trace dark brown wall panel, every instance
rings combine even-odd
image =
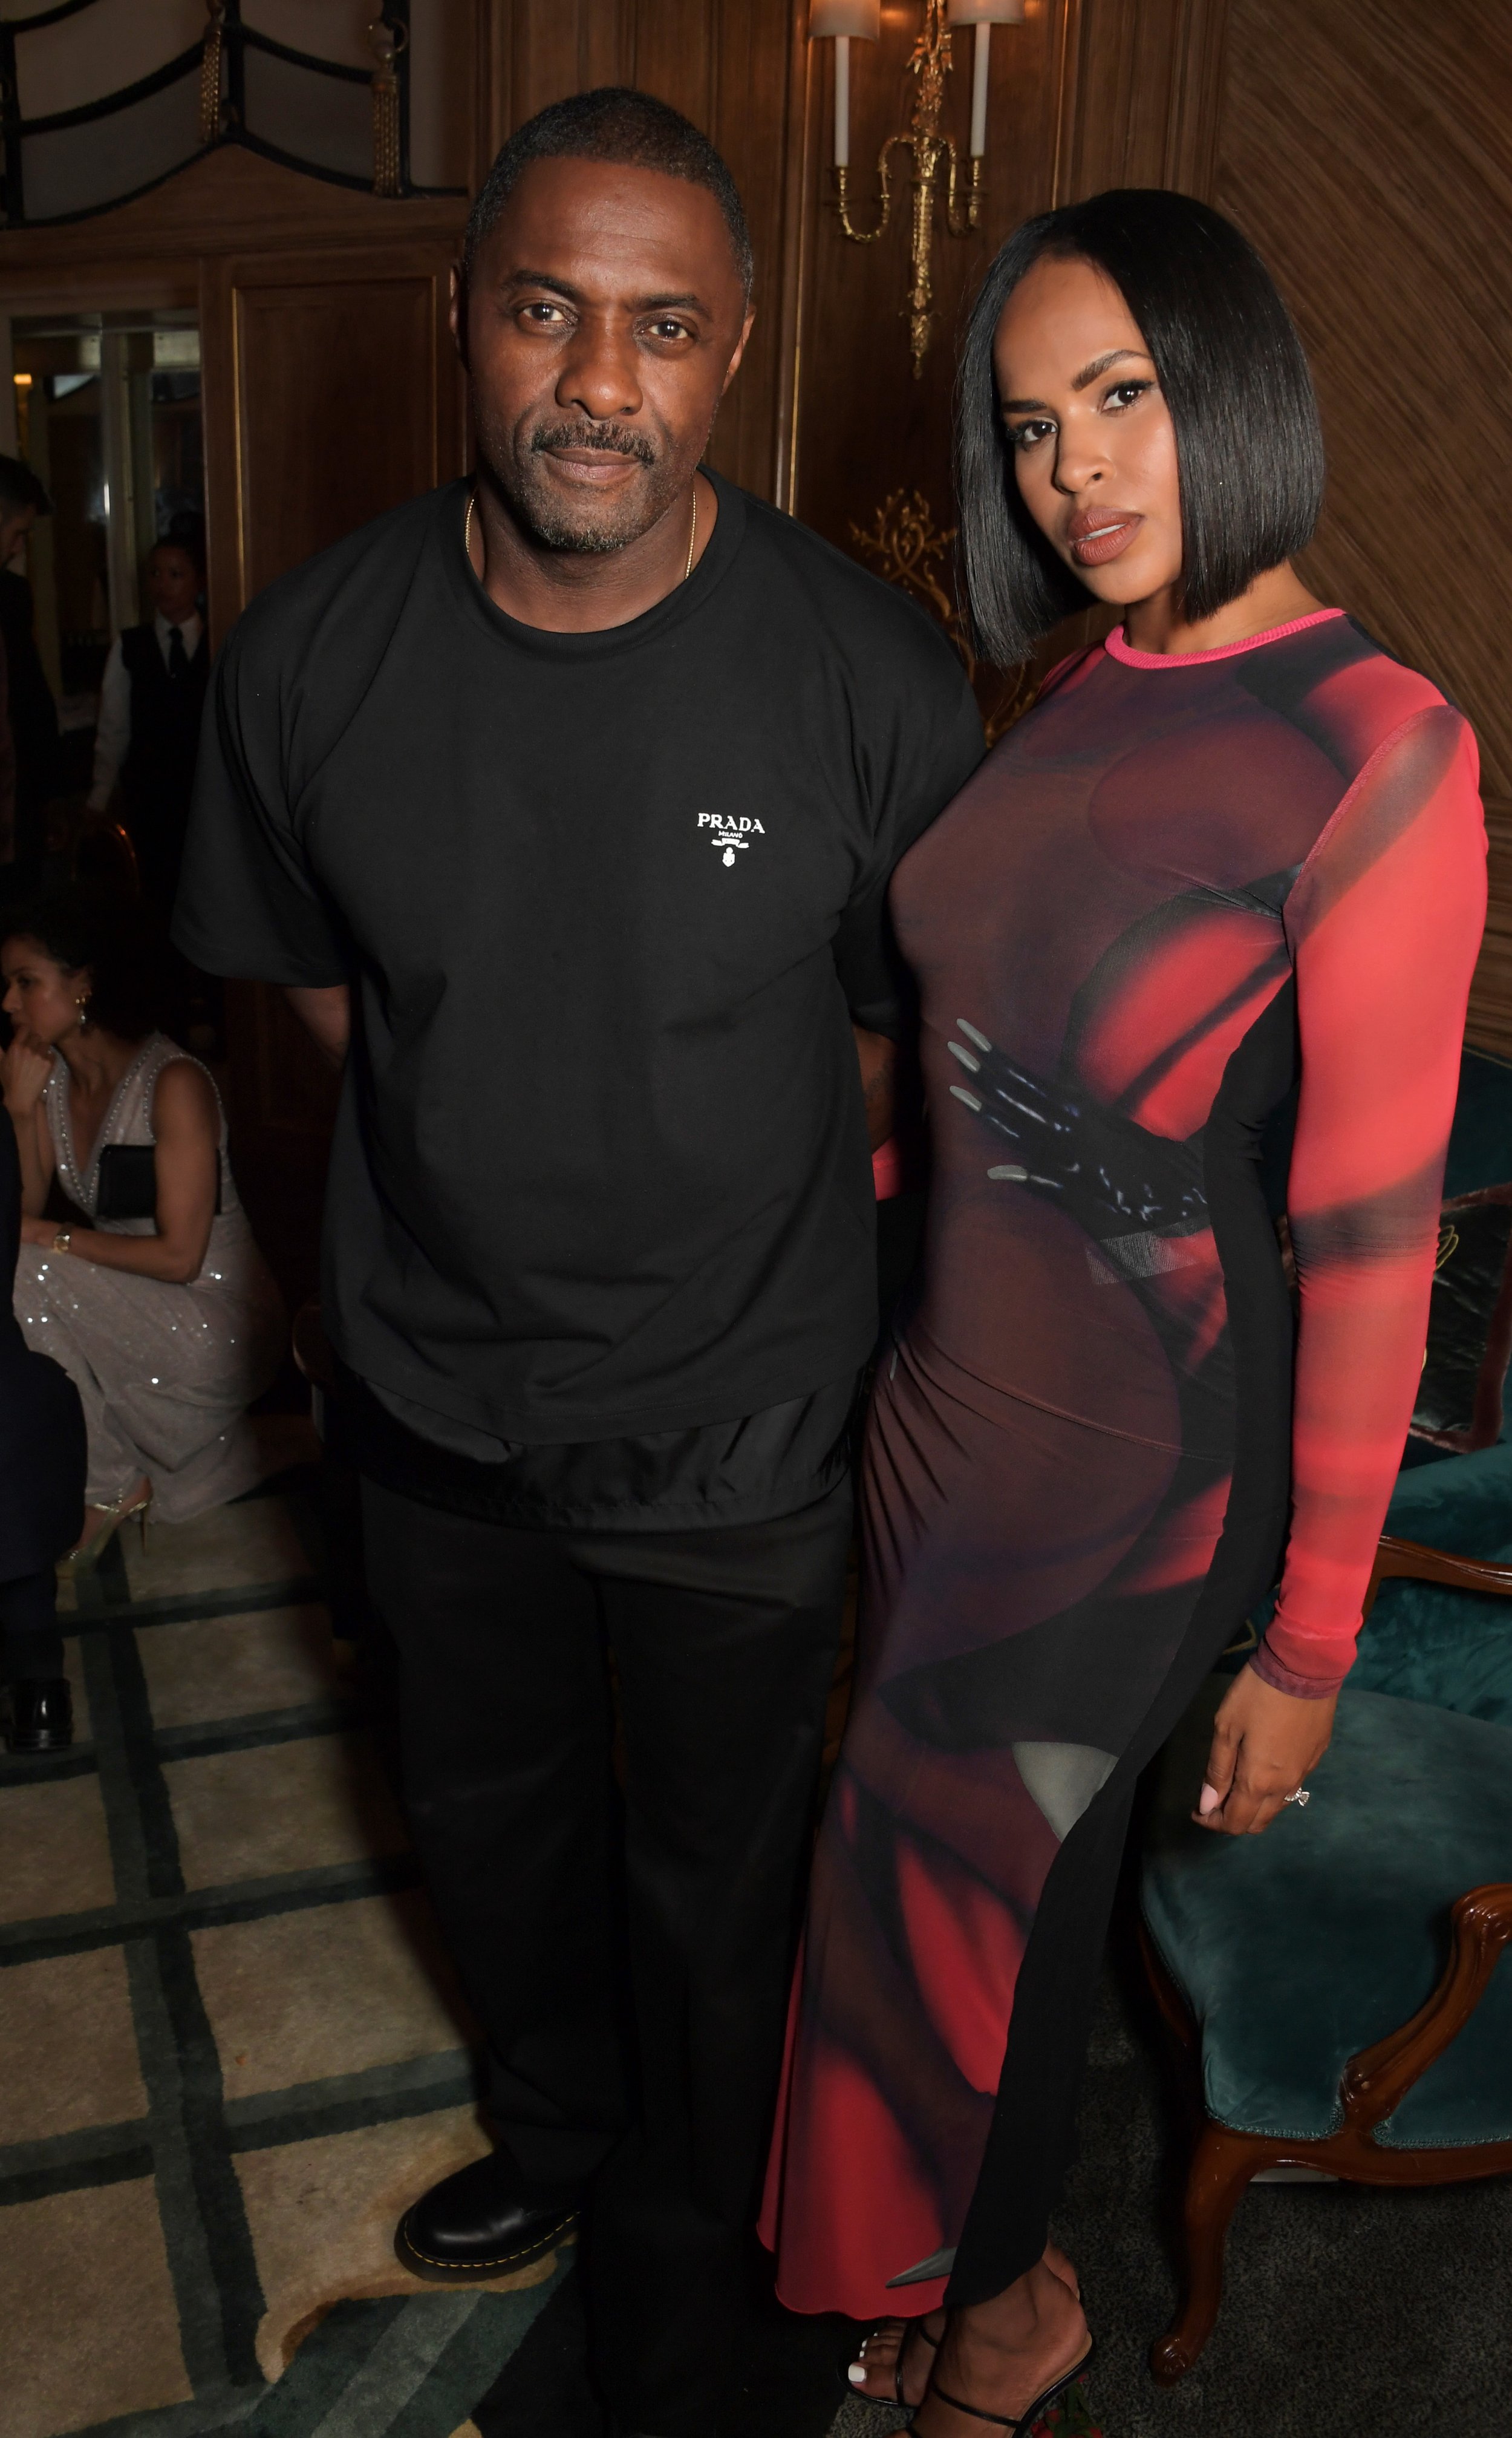
[[[243,280],[235,290],[241,469],[240,515],[245,591],[250,599],[277,574],[381,512],[431,486],[436,479],[435,283],[429,277],[370,275],[355,279],[306,282]]]
[[[1329,451],[1327,513],[1303,572],[1324,597],[1351,609],[1389,647],[1429,673],[1471,716],[1481,742],[1492,852],[1492,913],[1472,1006],[1472,1037],[1512,1055],[1512,705],[1505,679],[1504,574],[1512,549],[1512,490],[1505,480],[1507,366],[1512,362],[1512,308],[1504,271],[1512,211],[1512,15],[1502,0],[1456,0],[1453,8],[1403,9],[1377,0],[1230,0],[1214,199],[1253,237],[1287,293],[1313,362]]]

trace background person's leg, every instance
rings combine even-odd
[[[576,2196],[624,2123],[615,1964],[623,1944],[617,1918],[609,1698],[596,1594],[550,1534],[516,1531],[444,1512],[363,1481],[368,1584],[397,1648],[404,1781],[411,1824],[448,1944],[489,2042],[489,2113],[503,2144],[541,2202]]]
[[[586,2257],[593,2361],[621,2429],[669,2438],[701,2438],[717,2425],[719,2397],[738,2377],[759,2184],[770,2130],[791,1969],[810,1845],[825,1705],[838,1639],[851,1518],[850,1484],[815,1507],[769,1525],[577,1542],[573,1552],[600,1576],[619,1673],[626,1748],[626,1867],[638,2071],[634,2120],[595,2182]]]
[[[0,1584],[0,1680],[11,1682],[62,1678],[64,1670],[63,1639],[56,1619],[56,1569],[50,1568]]]
[[[7,1750],[30,1754],[67,1751],[73,1740],[72,1694],[64,1673],[63,1640],[56,1620],[56,1570],[51,1567],[0,1583],[0,1684],[7,1687],[0,1707],[0,1736]]]

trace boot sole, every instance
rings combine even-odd
[[[484,2259],[442,2260],[419,2251],[409,2234],[410,2215],[401,2219],[395,2237],[395,2251],[401,2267],[427,2283],[452,2286],[479,2284],[523,2270],[546,2256],[565,2240],[575,2239],[578,2213],[572,2209],[536,2236],[506,2252]]]

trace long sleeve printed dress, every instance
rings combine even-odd
[[[972,2304],[999,2291],[1039,2257],[1064,2167],[1099,1961],[1134,1782],[1249,1610],[1280,1578],[1278,1606],[1255,1664],[1281,1690],[1323,1695],[1345,1675],[1419,1373],[1468,989],[1485,914],[1485,838],[1473,742],[1463,717],[1337,610],[1226,647],[1157,658],[1113,638],[1064,666],[897,872],[892,899],[900,941],[920,982],[934,1165],[921,1293],[882,1360],[863,1470],[864,1583],[856,1700],[820,1838],[763,2224],[789,2306],[868,2317]],[[1301,1297],[1296,1325],[1258,1173],[1261,1129],[1299,1086],[1287,1201]]]

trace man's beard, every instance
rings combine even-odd
[[[615,423],[561,423],[539,426],[508,449],[490,448],[491,434],[480,430],[480,453],[519,526],[538,545],[559,553],[611,554],[636,540],[659,521],[685,486],[676,463],[644,432]],[[556,491],[541,461],[545,451],[560,448],[597,450],[631,457],[648,469],[649,479],[635,484],[612,504],[587,494],[579,504]]]

